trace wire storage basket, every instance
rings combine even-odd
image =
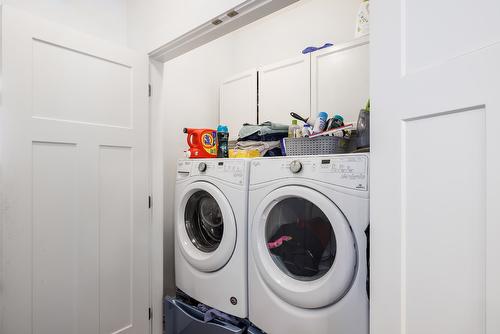
[[[284,138],[282,142],[284,154],[287,156],[310,155],[321,155],[332,154],[347,153],[349,148],[349,139],[341,137],[331,136],[321,136],[323,137],[307,138],[309,137],[301,138]]]

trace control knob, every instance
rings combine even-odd
[[[198,166],[198,170],[201,172],[205,172],[207,169],[207,164],[205,162],[201,162]]]
[[[291,162],[290,167],[290,171],[295,174],[300,172],[302,169],[302,165],[300,161],[296,160],[295,160]]]

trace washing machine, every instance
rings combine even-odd
[[[175,196],[175,275],[177,288],[198,301],[216,309],[244,319],[248,314],[247,289],[247,214],[249,170],[249,159],[187,159],[178,161]]]
[[[369,334],[368,254],[369,200],[369,154],[346,154],[340,155],[252,159],[249,192],[249,319],[261,329],[269,334]]]

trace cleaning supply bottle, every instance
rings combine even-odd
[[[310,137],[308,136],[312,135],[312,129],[311,125],[310,125],[306,123],[306,124],[303,125],[302,132],[302,137]]]
[[[298,121],[294,119],[293,121],[292,119],[292,124],[293,125],[289,126],[288,134],[288,138],[297,138],[301,136],[297,133],[300,132],[301,134],[301,128],[298,124]]]
[[[313,134],[316,134],[325,131],[327,119],[328,119],[328,114],[325,112],[320,112],[318,115],[318,116],[315,121],[313,129]]]
[[[204,129],[184,128],[183,132],[187,134],[187,142],[190,148],[186,151],[188,158],[214,158],[217,156],[216,135],[216,131],[212,129]]]
[[[229,136],[228,127],[224,125],[219,125],[217,129],[217,158],[228,158],[229,156],[229,150],[228,146]]]

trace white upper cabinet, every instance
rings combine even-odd
[[[220,95],[220,115],[219,123],[229,126],[230,141],[237,139],[239,129],[246,123],[257,124],[257,70],[254,69],[235,76],[223,82],[221,86]]]
[[[220,115],[220,123],[228,125],[231,139],[237,139],[237,133],[243,124],[270,121],[285,124],[290,124],[292,119],[290,115],[292,111],[306,118],[310,116],[313,120],[319,112],[323,111],[328,113],[330,117],[338,114],[343,116],[346,123],[357,122],[359,111],[364,108],[369,98],[369,45],[368,36],[347,43],[320,50],[311,54],[303,55],[239,74],[223,82],[221,88]]]
[[[291,120],[290,112],[292,111],[305,117],[309,117],[311,112],[310,95],[310,55],[302,55],[300,56],[263,67],[259,69],[259,122],[271,121],[286,124],[290,124]]]
[[[327,112],[331,118],[337,114],[342,115],[347,123],[356,122],[360,109],[364,108],[369,97],[369,44],[367,36],[348,43],[338,45],[312,53],[311,60],[311,111],[314,117],[319,112]]]

